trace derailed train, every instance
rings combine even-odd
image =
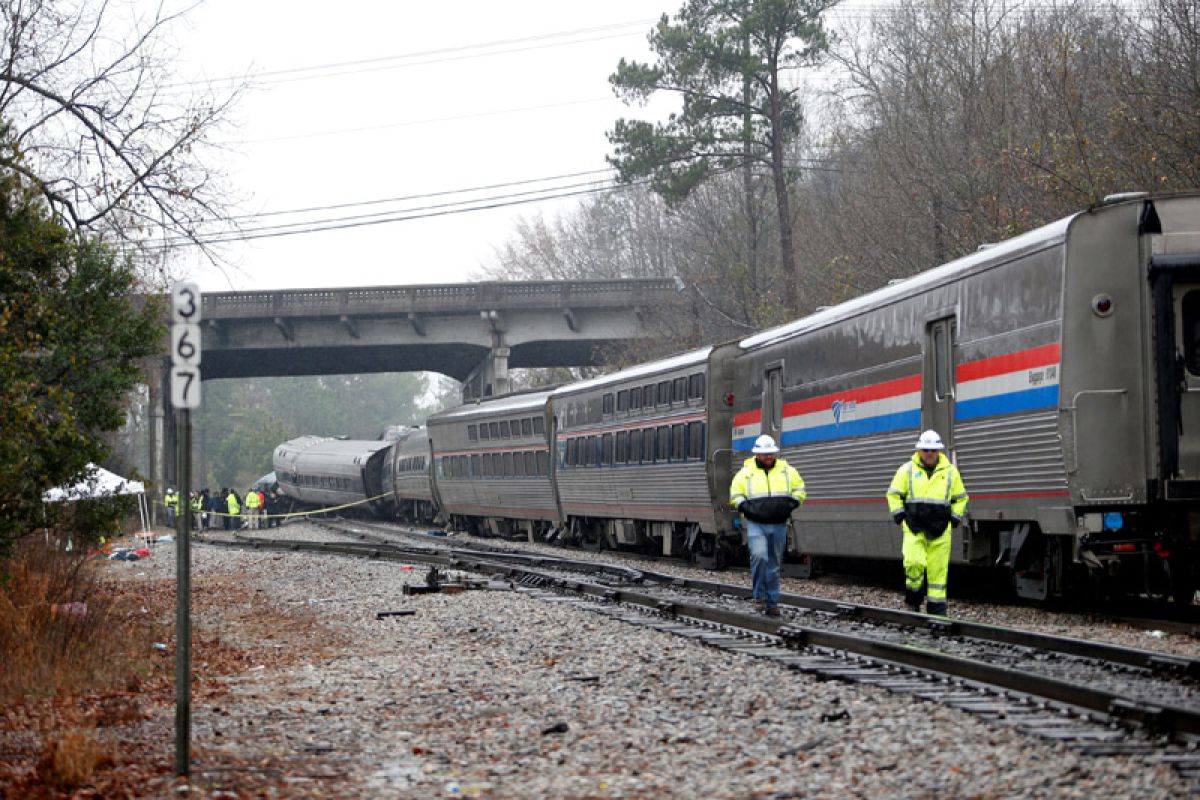
[[[1044,600],[1093,586],[1191,601],[1200,566],[1200,192],[1166,196],[1116,195],[1090,209],[845,303],[739,341],[704,348],[554,389],[483,400],[444,412],[381,451],[378,442],[310,443],[303,466],[294,457],[299,439],[279,446],[274,465],[284,491],[304,501],[328,503],[309,490],[344,478],[347,460],[357,471],[352,491],[384,515],[443,521],[477,532],[687,555],[715,566],[741,549],[742,533],[727,503],[729,481],[758,434],[772,434],[806,480],[809,500],[795,515],[788,550],[807,557],[899,560],[899,537],[886,512],[884,493],[894,469],[911,455],[920,430],[939,430],[971,496],[967,524],[953,531],[953,561],[1003,570],[1020,596]]]

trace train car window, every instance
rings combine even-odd
[[[629,431],[628,452],[627,463],[636,463],[641,459],[642,436],[642,431],[639,429]]]
[[[468,425],[468,439],[473,442],[478,441],[478,425]]]
[[[488,477],[492,475],[492,466],[490,456],[490,454],[483,454],[481,457],[481,476]]]
[[[512,463],[512,474],[517,477],[523,477],[525,474],[523,453],[517,452],[513,454]]]
[[[578,438],[573,438],[567,441],[566,465],[575,466],[577,462],[578,454]]]
[[[490,436],[488,427],[486,423],[478,425],[479,440],[489,440]]]
[[[764,392],[762,400],[762,416],[764,432],[777,438],[781,429],[782,419],[783,391],[783,382],[782,367],[774,366],[767,370],[764,383]]]
[[[642,391],[641,387],[635,387],[629,390],[629,407],[630,411],[639,409],[642,404]]]
[[[672,401],[676,403],[682,403],[686,401],[687,397],[687,380],[684,376],[673,379],[672,386]]]
[[[934,355],[934,386],[936,399],[940,401],[948,397],[949,391],[949,358],[948,354],[949,344],[947,326],[937,325],[932,332]]]
[[[499,423],[500,436],[505,439],[510,438],[510,426],[509,421],[505,420],[500,422]]]
[[[670,426],[661,426],[657,428],[657,438],[656,461],[661,462],[665,462],[670,461],[671,455],[671,435]]]
[[[642,395],[642,407],[649,409],[654,407],[655,403],[655,384],[648,384],[643,386]]]
[[[534,435],[543,435],[545,431],[544,420],[542,417],[534,417],[532,420],[532,427]]]
[[[499,424],[496,422],[489,422],[488,426],[490,437],[491,439],[495,440],[500,438],[499,428]]]
[[[620,413],[627,412],[629,408],[629,394],[628,390],[622,390],[617,392],[616,398],[617,410]]]
[[[612,393],[605,393],[602,398],[602,414],[605,416],[612,416],[614,409],[614,398]]]
[[[524,453],[525,469],[525,474],[529,476],[534,476],[538,474],[535,453],[532,451],[527,451]]]
[[[688,424],[688,442],[687,457],[690,459],[701,460],[705,460],[705,423],[700,421],[695,421]]]
[[[653,463],[655,454],[655,433],[654,428],[644,428],[643,433],[642,463]]]
[[[481,470],[480,457],[477,453],[470,456],[470,467],[471,475],[475,477],[481,476]]]
[[[670,389],[671,385],[669,381],[660,381],[657,386],[657,406],[666,406],[670,404]]]
[[[594,467],[598,465],[599,443],[599,437],[595,435],[591,435],[586,438],[585,462],[584,466],[590,467]]]
[[[601,438],[601,464],[605,466],[611,466],[613,463],[614,450],[613,433],[604,433]]]
[[[440,478],[444,477],[444,458],[440,457],[435,460],[436,476]]]
[[[625,464],[627,460],[628,431],[618,431],[615,436],[615,442],[614,463],[619,464]]]
[[[692,400],[696,399],[703,400],[705,395],[705,377],[703,373],[697,373],[689,376],[688,395],[688,399]]]
[[[681,461],[686,459],[688,454],[687,451],[686,423],[679,423],[672,426],[672,449],[674,460]]]
[[[533,418],[525,418],[521,420],[521,432],[523,436],[529,436],[533,435]]]
[[[1182,327],[1181,333],[1183,338],[1185,363],[1187,370],[1193,374],[1200,375],[1200,291],[1193,290],[1185,293],[1181,299]]]
[[[548,455],[546,451],[537,451],[535,455],[536,457],[537,470],[536,475],[549,476],[549,468]]]

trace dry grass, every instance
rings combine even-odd
[[[91,732],[77,729],[65,732],[59,739],[48,740],[36,766],[36,775],[45,786],[60,789],[71,789],[89,782],[97,769],[111,764],[112,760],[105,748]]]
[[[79,691],[124,687],[151,668],[150,652],[153,630],[143,617],[139,600],[98,582],[96,563],[79,554],[56,552],[40,541],[24,541],[11,559],[0,566],[0,664],[0,704],[29,698],[58,696]]]

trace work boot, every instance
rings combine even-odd
[[[776,606],[771,607],[766,609],[765,614],[770,617],[777,617],[781,616],[781,612],[780,608]]]
[[[755,611],[759,613],[763,613],[766,608],[766,604],[765,600],[757,599],[754,602]]]
[[[927,604],[927,613],[931,615],[946,617],[947,616],[948,608],[946,601],[936,601],[930,600]]]
[[[921,610],[921,604],[924,599],[922,592],[905,589],[904,601],[908,610],[918,614]]]

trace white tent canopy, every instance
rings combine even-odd
[[[77,500],[121,495],[144,494],[144,483],[126,479],[90,462],[84,470],[85,478],[74,485],[55,487],[43,493],[43,502],[72,502]]]
[[[56,487],[43,493],[43,503],[72,502],[80,500],[125,495],[138,495],[138,508],[142,531],[147,532],[149,515],[145,497],[145,488],[143,483],[126,479],[97,465],[90,463],[85,467],[83,480],[71,485]]]

